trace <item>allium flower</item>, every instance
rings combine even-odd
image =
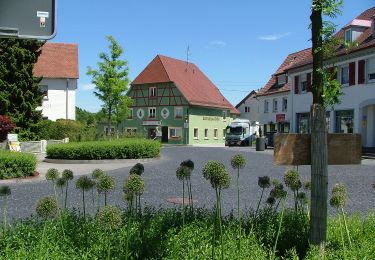
[[[94,183],[89,177],[85,176],[81,176],[80,179],[79,177],[76,183],[76,188],[84,190],[84,191],[93,188],[94,184]]]
[[[98,179],[102,176],[105,175],[104,171],[100,169],[94,169],[92,172],[92,178],[94,179]]]
[[[283,184],[280,183],[274,187],[270,192],[270,196],[275,198],[276,199],[281,199],[286,197],[287,193],[284,189],[284,188]]]
[[[54,168],[51,168],[47,170],[46,176],[46,180],[48,180],[54,182],[59,178],[59,174],[60,175],[58,170]]]
[[[307,190],[311,190],[311,181],[305,181],[303,184],[304,189]]]
[[[297,195],[297,200],[302,204],[307,204],[308,200],[306,194],[303,192],[299,192]]]
[[[44,197],[39,200],[36,206],[36,211],[38,215],[39,216],[43,218],[52,218],[56,216],[58,209],[58,205],[56,199],[52,197],[47,197],[49,196],[45,197]]]
[[[276,200],[273,196],[269,196],[266,201],[266,203],[270,205],[271,206],[273,206],[275,204]]]
[[[66,179],[63,177],[59,178],[56,180],[56,186],[60,188],[64,187],[66,184],[67,183],[67,179]]]
[[[259,187],[265,189],[265,188],[269,188],[271,186],[271,182],[269,176],[262,176],[264,177],[259,177],[258,179],[258,183]]]
[[[330,201],[330,205],[337,208],[344,207],[346,203],[347,198],[347,194],[345,186],[341,183],[336,183],[338,184],[335,184],[332,190],[332,195]]]
[[[203,175],[205,179],[209,180],[213,188],[220,188],[218,189],[224,188],[228,188],[230,184],[231,178],[230,180],[230,176],[227,172],[224,165],[223,164],[216,161],[208,161],[204,167],[203,170]]]
[[[206,180],[210,180],[211,178],[212,173],[217,172],[221,172],[219,171],[225,170],[225,166],[222,163],[215,161],[212,160],[207,162],[203,169],[203,176]]]
[[[299,178],[299,174],[298,171],[294,170],[289,170],[285,173],[284,177],[284,181],[287,187],[289,187],[292,191],[296,191],[302,187],[302,184]]]
[[[105,230],[110,231],[118,229],[122,226],[123,221],[122,220],[122,215],[120,210],[115,207],[111,206],[106,206],[99,211],[96,217],[97,222],[101,228]]]
[[[180,166],[185,166],[189,168],[190,168],[191,171],[195,170],[194,169],[194,162],[192,160],[188,159],[189,160],[184,160],[186,161],[181,162]]]
[[[99,192],[108,192],[114,189],[115,189],[116,185],[114,178],[108,175],[104,175],[99,178],[97,183],[96,186]]]
[[[144,165],[140,163],[135,164],[132,168],[131,167],[129,174],[130,172],[130,175],[134,174],[138,175],[142,175],[142,174],[144,171]]]
[[[68,181],[73,179],[74,175],[73,171],[69,169],[64,169],[66,170],[63,170],[62,174],[62,178],[63,178]]]
[[[190,178],[191,174],[191,169],[186,166],[180,166],[176,171],[176,175],[179,180],[188,180],[186,179]]]
[[[129,175],[129,176],[125,181],[124,185],[123,190],[125,193],[126,194],[139,194],[143,193],[144,189],[144,182],[142,178],[138,175],[132,174],[133,175]]]
[[[9,196],[11,194],[11,190],[9,186],[1,186],[0,189],[0,196],[5,197]]]
[[[245,167],[246,163],[245,157],[241,154],[237,154],[233,156],[231,160],[231,166],[235,169],[241,169]]]
[[[272,179],[271,182],[272,186],[277,186],[280,182],[280,181],[276,179]]]

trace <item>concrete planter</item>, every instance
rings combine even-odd
[[[311,140],[309,134],[274,134],[274,163],[278,165],[311,165],[311,157],[310,146]],[[361,162],[362,149],[361,134],[328,134],[328,165],[337,165],[360,164]]]

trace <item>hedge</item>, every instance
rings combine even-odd
[[[123,140],[102,141],[80,142],[75,142],[63,144],[55,144],[47,146],[47,158],[52,159],[81,160],[91,160],[114,159],[128,159],[151,158],[159,156],[161,146],[159,142],[151,140],[137,139],[121,139]]]
[[[20,177],[33,176],[35,173],[37,162],[35,155],[31,154],[23,153],[19,153],[7,151],[0,151],[0,179],[5,179],[16,178]]]

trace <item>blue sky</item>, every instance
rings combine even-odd
[[[278,0],[260,1],[238,0],[234,1],[216,0],[192,0],[188,1],[176,0],[90,0],[59,0],[58,5],[58,14],[57,35],[51,42],[70,42],[79,44],[79,63],[80,75],[77,93],[77,106],[95,112],[99,110],[101,104],[92,93],[91,78],[86,75],[87,66],[96,67],[99,52],[107,50],[108,43],[104,36],[112,34],[124,49],[123,59],[128,60],[130,72],[129,76],[132,81],[157,54],[161,54],[179,59],[186,60],[186,48],[190,45],[190,58],[216,85],[230,102],[235,105],[251,90],[261,88],[288,54],[303,49],[310,47],[310,31],[308,30],[311,0]],[[375,5],[374,0],[344,0],[343,14],[334,21],[340,26],[344,25],[365,10]]]

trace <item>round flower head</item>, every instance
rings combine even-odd
[[[211,168],[215,171],[211,171],[209,175],[209,180],[213,188],[225,189],[229,187],[231,179],[230,176],[226,170],[224,166],[218,166]]]
[[[50,197],[46,196],[48,197],[44,197],[39,200],[36,206],[36,211],[38,215],[39,216],[43,218],[52,218],[56,215],[58,208],[57,202],[54,198]]]
[[[105,230],[109,231],[119,229],[122,225],[122,215],[120,210],[115,207],[111,206],[106,206],[99,211],[96,217],[97,222],[99,226]]]
[[[292,191],[296,191],[303,186],[300,180],[299,179],[299,175],[298,171],[294,170],[289,170],[285,173],[284,177],[284,181],[287,187],[289,187]]]
[[[59,177],[59,172],[58,170],[54,168],[51,168],[47,170],[46,176],[46,180],[52,181],[52,182],[56,181]]]
[[[108,175],[102,175],[98,180],[96,184],[96,186],[99,192],[108,192],[114,189],[115,189],[116,185],[114,178]]]
[[[265,189],[265,188],[269,188],[271,186],[271,182],[269,176],[262,176],[264,177],[259,177],[258,179],[258,183],[259,187]]]
[[[176,175],[179,180],[184,180],[188,179],[191,175],[191,169],[185,166],[180,166],[176,171]]]
[[[93,179],[97,179],[104,175],[105,174],[103,170],[99,169],[94,169],[92,173],[92,177]]]
[[[276,199],[281,199],[286,197],[287,196],[287,192],[284,189],[284,188],[283,184],[280,183],[274,187],[270,192],[270,196],[275,198]]]
[[[266,203],[270,205],[271,206],[273,206],[275,204],[276,200],[274,197],[270,196],[269,196],[266,201]]]
[[[68,169],[65,169],[62,173],[62,177],[66,180],[68,181],[73,179],[74,175],[72,170]]]
[[[311,181],[305,181],[303,184],[304,189],[307,190],[311,190]]]
[[[67,179],[66,179],[63,177],[59,178],[56,180],[56,186],[59,187],[64,187],[66,184],[67,183]]]
[[[181,162],[180,166],[185,166],[189,168],[190,168],[191,171],[195,170],[194,169],[194,162],[192,160],[188,159],[189,160],[184,160],[186,161]]]
[[[144,165],[140,163],[135,164],[132,168],[131,167],[129,174],[130,172],[130,175],[134,174],[138,175],[142,175],[142,174],[144,171]]]
[[[138,175],[129,175],[129,176],[125,181],[124,185],[123,190],[126,195],[128,193],[133,194],[139,194],[143,193],[144,189],[144,182],[142,178]]]
[[[297,199],[300,203],[305,204],[309,201],[308,200],[306,194],[303,192],[299,192],[297,195]]]
[[[208,161],[204,167],[202,173],[203,171],[203,176],[206,180],[210,180],[213,173],[218,172],[225,170],[225,166],[221,163],[220,162],[211,160],[212,161]]]
[[[339,208],[340,207],[344,207],[346,203],[347,198],[347,194],[346,189],[344,185],[340,183],[336,183],[338,184],[335,184],[332,190],[332,196],[330,200],[330,205],[333,207]]]
[[[245,167],[246,163],[245,157],[241,154],[237,154],[233,156],[231,160],[231,166],[235,169],[241,169]]]
[[[5,196],[5,197],[10,195],[11,194],[11,190],[9,186],[1,186],[0,189],[0,196]]]
[[[134,197],[134,194],[132,192],[128,191],[124,188],[123,191],[124,189],[124,194],[123,199],[128,202],[129,202],[133,201]]]
[[[76,183],[76,188],[84,190],[88,190],[92,188],[93,188],[94,184],[94,182],[87,176],[82,176],[80,177],[79,177]]]
[[[276,179],[272,179],[271,182],[272,186],[277,186],[280,182],[280,181]]]

